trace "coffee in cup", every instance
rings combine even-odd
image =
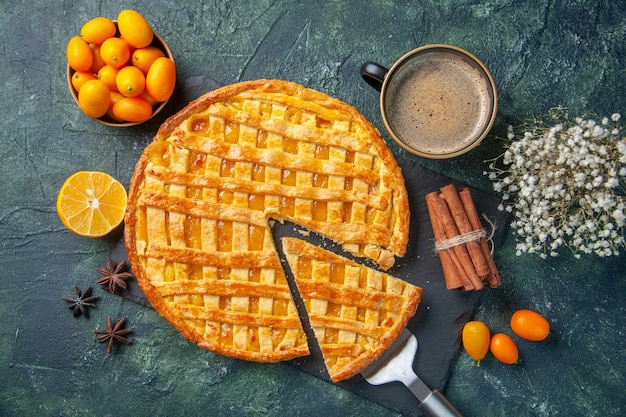
[[[449,158],[466,152],[479,144],[486,135],[493,124],[497,110],[497,92],[493,78],[483,63],[467,51],[448,45],[429,45],[412,51],[402,57],[388,70],[379,64],[368,62],[361,67],[361,74],[368,83],[381,92],[380,105],[383,121],[392,138],[404,149],[419,156],[436,159]]]

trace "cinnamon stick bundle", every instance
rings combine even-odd
[[[486,283],[491,288],[499,287],[501,281],[488,242],[477,211],[468,188],[464,188],[458,191],[452,183],[440,189],[425,196],[436,244],[443,270],[447,288],[452,289],[458,288],[466,291],[482,289]]]

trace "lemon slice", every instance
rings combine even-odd
[[[106,235],[116,228],[123,220],[127,203],[127,193],[123,185],[117,180],[106,173],[94,171],[79,171],[70,176],[62,186],[58,194],[57,203],[57,210],[59,217],[66,228],[80,236],[89,237],[100,237]]]

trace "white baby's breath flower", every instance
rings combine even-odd
[[[617,227],[624,227],[626,216],[623,211],[622,209],[615,209],[611,214],[611,215],[615,221]]]
[[[607,188],[614,188],[618,186],[619,184],[619,179],[614,177],[610,178],[609,178],[604,185]]]
[[[601,118],[599,122],[592,118],[581,118],[569,119],[563,108],[555,108],[548,114],[551,124],[539,119],[523,127],[521,138],[510,125],[507,131],[507,139],[511,141],[502,155],[489,162],[489,169],[484,173],[492,182],[495,191],[501,193],[506,204],[500,204],[499,209],[511,212],[513,216],[511,226],[518,237],[516,254],[535,253],[542,257],[557,256],[562,246],[568,247],[577,259],[583,254],[594,254],[601,256],[617,255],[625,247],[624,232],[626,220],[625,210],[626,174],[626,138],[622,137],[621,115],[617,113]]]
[[[514,139],[514,129],[512,125],[508,125],[507,132],[507,138],[510,140]]]

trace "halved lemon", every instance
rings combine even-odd
[[[57,203],[57,210],[59,217],[66,228],[80,236],[89,237],[100,237],[109,233],[117,227],[123,220],[127,203],[127,192],[123,185],[117,180],[108,174],[95,171],[79,171],[70,176],[62,186],[58,194]]]

